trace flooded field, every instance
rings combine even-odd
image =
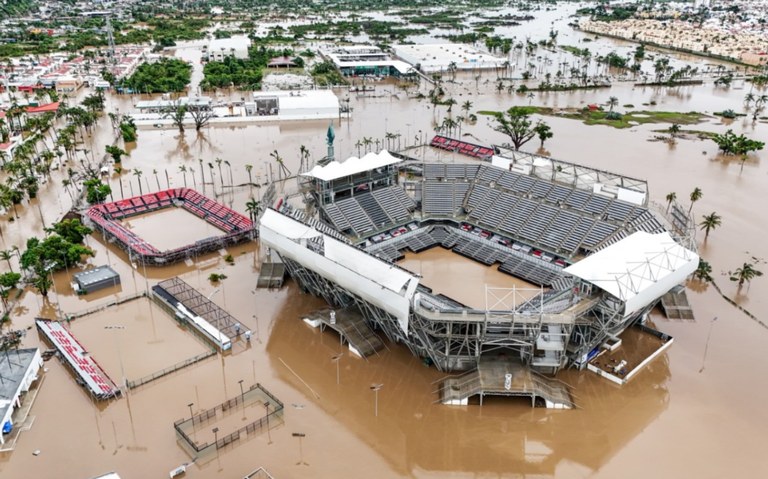
[[[124,384],[123,379],[134,381],[174,365],[192,357],[209,351],[211,347],[189,331],[179,326],[171,316],[147,298],[138,298],[74,320],[71,324],[71,332],[96,360],[116,384]]]
[[[121,287],[78,297],[69,286],[71,271],[57,272],[48,299],[28,288],[11,309],[12,329],[28,329],[36,317],[59,318],[148,288],[168,277],[179,276],[254,331],[252,341],[238,345],[234,354],[219,355],[169,375],[107,403],[94,403],[57,359],[46,362],[46,378],[31,414],[37,417],[31,429],[22,433],[14,453],[0,455],[0,477],[11,478],[66,476],[81,479],[117,470],[124,479],[160,477],[191,459],[177,443],[172,422],[209,407],[239,394],[241,384],[261,383],[286,404],[284,424],[257,438],[223,448],[215,458],[189,468],[188,477],[237,478],[262,465],[276,477],[435,477],[524,476],[586,478],[766,477],[768,465],[762,458],[768,384],[760,380],[768,330],[725,301],[712,286],[693,285],[688,294],[698,320],[691,322],[652,318],[657,328],[675,337],[674,345],[622,388],[587,372],[565,371],[557,377],[574,386],[578,409],[567,411],[532,410],[528,401],[489,399],[482,406],[450,407],[437,405],[436,382],[444,376],[396,344],[365,361],[350,354],[333,333],[322,333],[299,321],[302,314],[324,306],[322,301],[301,293],[290,279],[280,291],[255,290],[256,279],[264,253],[256,242],[226,249],[236,260],[229,266],[218,252],[166,267],[131,267],[127,255],[95,233],[86,242],[96,251],[90,265],[110,264],[122,277]],[[723,293],[763,321],[768,322],[767,278],[761,277],[740,289],[726,274],[753,257],[768,258],[763,226],[768,223],[768,152],[760,151],[743,164],[719,155],[715,143],[703,140],[651,141],[668,124],[640,125],[621,130],[548,116],[554,135],[542,151],[560,159],[649,180],[651,199],[661,204],[671,191],[687,206],[689,193],[698,186],[704,196],[691,207],[697,219],[716,210],[724,224],[698,245]],[[301,144],[307,147],[314,161],[325,155],[326,122],[206,127],[201,132],[143,129],[123,160],[124,170],[143,169],[143,191],[188,185],[245,214],[248,198],[261,198],[265,188],[247,186],[249,164],[254,183],[265,184],[277,165],[267,153],[278,149],[291,173],[298,172]],[[143,375],[202,351],[205,347],[143,299],[72,322],[73,332],[118,382],[121,356],[127,377]],[[661,110],[715,112],[729,107],[740,111],[749,86],[737,81],[728,89],[715,87],[643,88],[620,82],[609,89],[523,95],[494,92],[495,73],[488,72],[478,81],[462,75],[444,87],[460,103],[471,101],[471,111],[505,109],[514,105],[580,107],[616,96],[620,103]],[[343,89],[336,92],[354,108],[350,119],[335,120],[337,159],[366,153],[357,143],[366,136],[386,144],[386,132],[398,134],[401,150],[429,140],[448,111],[405,96],[392,85],[377,85],[381,97],[358,97]],[[402,265],[423,275],[428,286],[473,305],[483,306],[484,286],[516,284],[515,279],[435,247],[419,255],[408,254]],[[20,246],[70,208],[71,198],[60,186],[65,173],[57,170],[34,202],[19,205],[19,218],[3,224],[2,249]],[[182,210],[130,220],[137,233],[173,244],[216,233]],[[768,124],[745,117],[728,122],[712,115],[692,129],[721,132],[728,128],[761,140],[768,138]],[[461,136],[485,144],[507,141],[481,114],[475,124],[463,123]],[[109,179],[115,200],[139,193],[138,175],[113,173]],[[106,117],[85,146],[98,156],[115,137]],[[129,111],[139,97],[108,96],[108,110]],[[30,328],[22,345],[47,348]],[[276,185],[279,194],[297,191],[295,178]],[[220,172],[204,166],[217,157],[229,162]],[[217,286],[207,280],[211,272],[227,275]],[[447,273],[466,278],[460,285],[445,281]],[[456,157],[433,152],[439,161],[457,161]],[[383,383],[376,399],[369,386]],[[103,325],[125,326],[124,330],[104,330]],[[538,151],[536,139],[523,148]],[[333,357],[338,354],[339,382]],[[199,432],[208,440],[212,430]]]
[[[157,211],[132,217],[122,223],[126,227],[161,251],[171,250],[209,237],[223,235],[224,231],[218,228],[180,207],[171,207]]]
[[[540,290],[537,286],[502,272],[498,271],[498,265],[489,267],[440,247],[435,247],[417,254],[406,252],[405,257],[398,265],[423,277],[421,283],[429,287],[437,294],[443,294],[467,306],[480,309],[494,308],[494,293],[487,293],[486,288],[516,289],[516,298],[520,301],[524,301],[538,294]]]

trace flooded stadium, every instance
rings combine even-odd
[[[327,305],[289,280],[281,289],[256,289],[256,280],[267,250],[254,241],[161,267],[139,264],[96,232],[86,242],[96,253],[89,264],[110,266],[122,276],[120,287],[78,297],[72,289],[68,271],[58,272],[48,300],[28,291],[12,310],[12,329],[29,329],[24,346],[39,345],[33,320],[96,311],[70,322],[70,330],[116,382],[145,376],[206,351],[208,346],[177,325],[168,313],[142,298],[107,307],[177,275],[252,331],[251,341],[237,340],[230,353],[212,355],[106,402],[94,401],[59,360],[48,360],[29,429],[20,434],[13,453],[0,456],[0,472],[7,478],[65,476],[85,478],[116,470],[126,479],[158,476],[192,460],[179,443],[173,423],[241,395],[241,388],[261,384],[284,404],[284,415],[264,432],[202,457],[187,469],[189,477],[236,478],[264,466],[274,477],[461,477],[494,476],[591,477],[766,476],[768,468],[761,458],[768,389],[753,373],[764,358],[767,328],[726,302],[711,285],[692,284],[687,293],[697,320],[668,320],[655,310],[649,321],[676,340],[674,345],[621,388],[589,371],[562,370],[556,377],[572,387],[577,409],[558,411],[531,407],[529,400],[487,397],[482,405],[446,406],[439,404],[437,385],[446,375],[413,356],[403,345],[386,342],[386,348],[364,360],[351,353],[335,333],[311,328],[300,319]],[[648,181],[651,200],[660,203],[673,190],[685,206],[694,187],[702,188],[703,198],[692,207],[695,218],[716,210],[724,223],[705,243],[699,234],[699,253],[713,265],[713,275],[723,293],[765,323],[768,311],[763,278],[739,290],[726,274],[751,257],[768,258],[762,235],[767,221],[765,152],[759,152],[743,166],[720,156],[713,142],[684,138],[672,144],[650,141],[658,125],[640,125],[619,131],[563,118],[546,118],[556,135],[545,146],[551,157]],[[245,215],[248,198],[261,196],[278,168],[267,153],[277,149],[292,173],[299,171],[301,144],[315,161],[325,155],[326,122],[211,127],[181,134],[171,129],[140,129],[139,140],[122,163],[127,172],[110,176],[114,200],[186,185]],[[384,85],[382,97],[357,97],[343,91],[353,109],[352,118],[335,121],[337,159],[358,156],[362,137],[384,138],[389,131],[401,135],[401,150],[432,136],[443,109],[434,110],[428,103],[394,95],[394,85]],[[485,286],[524,287],[525,283],[437,247],[418,254],[408,253],[400,266],[422,276],[429,287],[482,309]],[[619,83],[609,91],[623,103],[657,103],[663,110],[711,112],[741,103],[744,88],[725,92],[714,87],[644,88]],[[13,222],[4,225],[3,248],[19,245],[69,209],[71,197],[50,187]],[[194,241],[216,229],[179,211],[131,221],[132,230],[151,236],[165,248]],[[475,110],[499,110],[527,100],[493,92],[493,82],[476,89],[472,79],[450,86],[459,102],[470,100]],[[537,104],[560,107],[606,102],[608,92],[540,93]],[[463,136],[483,145],[505,141],[482,115],[475,125],[464,125]],[[439,162],[478,162],[430,148],[418,148],[410,155]],[[730,127],[759,139],[768,137],[766,121],[736,120]],[[114,135],[104,117],[88,148],[99,153]],[[297,191],[297,180],[275,183],[279,198]],[[108,101],[125,112],[135,99],[113,95]],[[710,116],[696,129],[713,130],[724,120]],[[215,285],[208,280],[211,272],[227,276]],[[238,186],[250,182],[246,165],[253,165],[253,186]],[[235,428],[240,416],[230,416],[226,428]],[[209,442],[212,430],[204,430],[200,437]],[[228,161],[223,173],[215,158]],[[60,182],[64,172],[54,172],[53,182]],[[138,168],[144,176],[127,173]]]

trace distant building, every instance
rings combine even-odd
[[[78,292],[90,293],[105,288],[115,286],[121,283],[120,277],[118,273],[108,266],[101,266],[78,273],[73,276],[73,289]]]
[[[62,76],[55,80],[55,88],[58,93],[72,93],[77,91],[83,86],[83,82],[80,78],[71,76]]]
[[[267,65],[268,68],[292,68],[297,66],[290,57],[281,56],[281,57],[272,58]]]
[[[243,59],[248,58],[248,50],[251,44],[250,38],[243,36],[237,36],[229,38],[212,39],[207,47],[207,59],[210,61],[223,61],[224,58],[232,56],[236,58]]]
[[[342,75],[351,77],[371,75],[376,76],[391,76],[395,77],[404,76],[413,72],[411,65],[402,61],[394,59],[377,47],[368,45],[338,47],[324,53],[324,56],[331,60]]]
[[[15,423],[13,415],[14,411],[21,407],[21,402],[25,393],[29,391],[32,384],[38,377],[38,373],[43,363],[39,348],[22,349],[0,354],[0,376],[2,380],[0,384],[0,427],[3,432],[0,436],[0,445],[5,444],[5,434],[13,428]]]
[[[253,92],[253,103],[246,103],[246,115],[251,116],[279,115],[280,120],[301,119],[305,120],[316,119],[333,119],[339,116],[340,103],[337,96],[331,90],[308,90],[304,91]]]
[[[187,111],[194,110],[210,111],[212,108],[212,98],[205,96],[198,97],[183,97],[176,100],[167,99],[139,101],[136,105],[137,110],[141,113],[166,113],[170,110],[174,110],[179,105],[186,107]]]
[[[404,61],[423,72],[447,72],[455,67],[455,70],[474,70],[502,68],[510,63],[504,58],[495,56],[468,45],[454,44],[416,44],[412,45],[396,45],[392,47],[395,55]]]

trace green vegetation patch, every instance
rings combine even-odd
[[[183,91],[190,82],[191,76],[192,66],[182,60],[174,58],[164,58],[154,63],[146,63],[139,66],[133,75],[126,80],[125,85],[135,91],[154,93],[176,92]]]
[[[629,128],[637,124],[664,123],[687,125],[699,123],[709,116],[701,113],[693,112],[635,111],[620,113],[614,112],[614,116],[618,116],[617,120],[606,118],[610,112],[601,110],[591,111],[587,109],[581,110],[576,109],[556,110],[548,107],[534,106],[523,107],[528,109],[531,114],[537,114],[579,120],[588,125],[604,125],[616,128]],[[502,112],[487,110],[480,110],[477,114],[496,116]]]

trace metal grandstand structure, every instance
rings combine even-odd
[[[177,276],[159,283],[152,288],[153,296],[170,307],[172,311],[178,311],[180,305],[193,314],[202,318],[227,338],[235,338],[248,329],[245,324],[235,318],[226,311],[214,303],[190,285]],[[214,341],[215,346],[220,347],[218,343]]]
[[[540,372],[553,373],[568,365],[583,368],[605,343],[645,316],[663,294],[683,281],[699,261],[695,253],[677,245],[680,261],[665,268],[651,268],[633,298],[621,295],[588,274],[569,274],[568,266],[592,257],[599,265],[629,243],[639,245],[638,261],[647,265],[662,260],[655,255],[672,239],[666,232],[667,221],[648,208],[646,182],[536,155],[518,155],[507,158],[504,168],[486,163],[456,164],[422,164],[421,201],[413,201],[398,185],[385,185],[322,205],[322,221],[310,219],[287,206],[266,212],[259,229],[263,242],[282,256],[288,271],[304,291],[322,297],[336,308],[357,307],[372,327],[384,333],[390,341],[404,344],[415,354],[445,372],[480,368],[481,358],[502,354]],[[420,276],[403,270],[395,264],[406,249],[416,252],[438,245],[542,287],[534,297],[524,302],[514,290],[489,290],[486,309],[469,308],[422,285]],[[606,273],[614,283],[621,281],[620,273]]]
[[[645,180],[633,178],[607,171],[581,165],[574,163],[512,149],[501,146],[495,146],[501,157],[511,160],[511,165],[533,177],[578,188],[592,191],[595,185],[601,185],[608,188],[606,193],[615,195],[618,188],[628,189],[644,194],[646,198],[643,203],[647,204],[648,187]]]
[[[113,242],[129,254],[131,261],[157,266],[167,265],[250,240],[254,232],[254,226],[250,219],[211,199],[189,188],[174,188],[112,202],[92,206],[86,213],[85,217],[95,229],[101,232],[106,241]],[[200,218],[222,231],[221,235],[209,237],[171,250],[161,251],[122,225],[121,221],[128,218],[172,207],[179,207]]]

